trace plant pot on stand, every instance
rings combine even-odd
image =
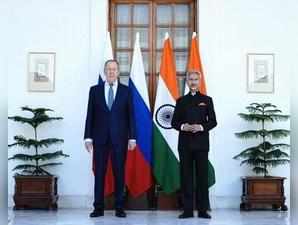
[[[62,150],[51,152],[47,152],[48,147],[54,145],[63,143],[63,139],[53,138],[38,139],[37,129],[40,125],[46,122],[64,119],[61,117],[49,117],[46,112],[54,110],[43,108],[37,108],[33,109],[28,107],[22,107],[23,111],[32,113],[33,117],[27,117],[19,116],[7,117],[11,120],[29,125],[34,129],[34,138],[27,138],[22,135],[18,135],[14,136],[14,142],[7,147],[20,147],[24,150],[10,157],[9,160],[13,160],[22,161],[23,163],[15,166],[14,171],[20,171],[20,173],[16,173],[14,177],[15,181],[14,203],[15,202],[14,210],[21,209],[57,209],[58,194],[57,185],[58,177],[51,174],[47,169],[47,168],[63,164],[60,162],[54,162],[55,159],[62,157],[69,157],[69,155],[64,154]]]
[[[243,139],[256,139],[258,143],[245,149],[235,156],[234,159],[242,159],[241,165],[245,164],[252,167],[252,170],[257,174],[262,174],[262,176],[248,176],[242,177],[242,194],[240,208],[242,210],[249,210],[255,208],[267,208],[269,207],[275,210],[279,209],[285,211],[289,208],[285,205],[284,184],[285,177],[268,176],[268,172],[269,168],[277,167],[277,166],[289,163],[289,155],[286,151],[291,145],[274,141],[289,136],[290,131],[285,129],[268,129],[268,124],[278,121],[285,121],[289,119],[289,115],[285,115],[274,105],[270,103],[253,103],[246,107],[249,113],[239,113],[238,115],[243,119],[249,122],[253,122],[259,125],[258,129],[250,129],[242,132],[236,133],[236,137]]]

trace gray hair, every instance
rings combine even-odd
[[[113,62],[114,62],[118,65],[117,66],[119,72],[119,62],[115,59],[110,59],[106,61],[104,65],[104,71],[106,74],[106,68],[108,64],[108,63]]]
[[[188,79],[188,78],[191,74],[195,74],[200,78],[201,77],[201,73],[199,71],[191,70],[192,71],[187,71],[186,75],[186,79]]]

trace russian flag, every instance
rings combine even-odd
[[[132,98],[132,102],[135,120],[136,134],[136,147],[133,151],[128,151],[127,155],[125,177],[125,181],[128,188],[129,192],[133,197],[137,197],[147,191],[153,185],[152,172],[152,122],[152,117],[150,109],[149,99],[142,56],[139,41],[139,34],[137,32],[133,55],[129,85]]]
[[[111,40],[110,36],[110,32],[107,32],[106,37],[104,44],[103,59],[102,58],[99,70],[98,84],[102,84],[106,79],[104,72],[104,65],[107,60],[113,59],[113,53]]]
[[[107,32],[105,41],[104,42],[104,46],[103,57],[100,65],[99,72],[98,80],[98,84],[102,84],[105,82],[106,78],[104,72],[104,65],[107,60],[113,59],[113,53],[110,35],[110,32]],[[106,170],[105,180],[104,195],[107,196],[111,195],[114,191],[115,188],[114,179],[112,168],[112,165],[110,155],[108,159],[107,172]],[[94,173],[96,165],[95,166],[94,158],[94,154],[93,157],[93,163],[92,167],[93,173]]]

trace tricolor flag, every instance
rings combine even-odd
[[[110,32],[107,32],[106,37],[106,39],[104,45],[103,59],[101,64],[99,76],[98,80],[98,84],[102,84],[106,79],[104,71],[104,65],[107,60],[113,59],[113,53],[111,40],[110,36]],[[114,191],[114,179],[112,167],[111,156],[109,156],[108,162],[105,179],[105,196],[107,196],[113,193]]]
[[[139,33],[137,33],[135,43],[132,61],[131,71],[129,83],[129,87],[132,99],[132,104],[134,113],[136,132],[136,148],[132,151],[128,151],[126,163],[125,180],[127,186],[130,194],[134,197],[136,197],[145,192],[152,186],[152,171],[151,173],[152,164],[152,115],[151,115],[149,99],[142,56],[139,40]]]
[[[111,41],[110,34],[110,32],[107,32],[106,37],[104,44],[103,58],[101,62],[99,74],[98,80],[98,84],[100,84],[106,80],[104,72],[104,65],[107,60],[113,59],[113,53]]]
[[[174,58],[170,38],[167,32],[165,37],[161,62],[156,98],[153,118],[154,122],[153,129],[153,161],[154,175],[158,183],[166,193],[172,193],[180,188],[180,178],[178,148],[178,131],[171,128],[171,123],[172,117],[176,103],[176,100],[179,96],[178,85],[177,85],[175,61]]]
[[[199,47],[196,32],[193,32],[191,43],[189,58],[188,67],[187,71],[196,71],[200,73],[201,75],[199,79],[199,92],[205,95],[207,94],[206,84],[204,76],[203,69],[201,61]],[[209,160],[208,165],[208,179],[209,187],[210,187],[215,184],[215,171],[212,165]],[[187,85],[185,85],[185,89],[184,93],[186,94],[190,91]]]
[[[113,54],[112,47],[111,43],[110,32],[107,32],[106,39],[104,43],[104,47],[103,58],[100,66],[100,70],[98,80],[98,84],[104,84],[102,83],[106,80],[104,72],[104,65],[107,60],[112,59],[113,59]],[[107,196],[113,193],[114,191],[114,180],[111,161],[110,156],[109,156],[106,174],[105,179],[105,196]],[[95,164],[93,159],[93,164],[92,169],[93,167],[93,172],[95,171],[94,169],[96,165]],[[94,154],[93,157],[94,159]]]

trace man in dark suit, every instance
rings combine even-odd
[[[119,73],[119,63],[115,60],[108,60],[105,64],[105,69],[106,81],[102,84],[96,85],[90,88],[88,106],[84,136],[85,142],[85,146],[88,152],[94,151],[95,175],[94,200],[94,210],[89,217],[98,217],[104,215],[104,183],[109,153],[111,155],[112,167],[115,180],[115,208],[117,217],[127,217],[123,208],[124,192],[124,180],[126,155],[127,149],[133,150],[135,146],[135,134],[134,121],[132,109],[130,93],[128,87],[122,84],[118,81]]]
[[[211,217],[207,212],[209,207],[208,176],[208,163],[209,141],[209,131],[217,125],[216,117],[213,105],[212,98],[202,94],[198,91],[200,73],[193,71],[187,73],[186,81],[190,91],[187,95],[181,97],[177,100],[175,109],[172,120],[172,126],[179,131],[178,149],[180,161],[181,186],[183,197],[183,212],[178,218],[186,218],[193,217],[193,193],[194,165],[195,163],[196,193],[196,203],[198,211],[198,217],[211,219]]]

